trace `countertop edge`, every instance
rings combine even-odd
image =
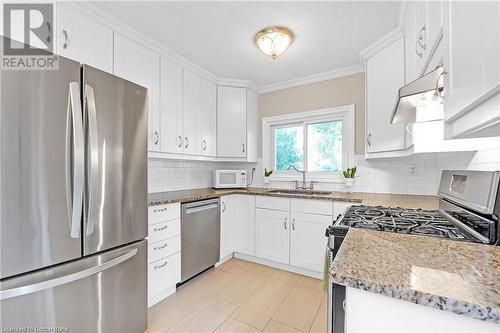
[[[467,316],[484,321],[500,324],[500,315],[494,309],[476,304],[472,304],[447,297],[440,296],[418,291],[391,285],[379,285],[375,283],[366,283],[366,281],[360,281],[355,278],[343,276],[335,272],[331,272],[332,281],[337,284],[362,290],[398,299],[444,311],[452,312],[456,314]]]
[[[332,201],[336,201],[358,203],[362,203],[362,198],[347,198],[343,197],[312,195],[300,195],[294,194],[290,195],[279,193],[269,193],[257,191],[245,190],[224,190],[224,193],[204,194],[200,194],[193,197],[185,198],[168,199],[160,200],[154,200],[148,201],[148,206],[153,206],[176,203],[185,203],[197,201],[207,199],[218,198],[227,195],[233,195],[237,194],[242,195],[254,195],[276,197],[286,198],[305,199],[315,200]]]

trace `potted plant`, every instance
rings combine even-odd
[[[267,170],[265,167],[264,174],[264,184],[266,185],[270,183],[270,176],[272,175],[273,171],[274,170]]]
[[[355,179],[356,175],[356,166],[352,168],[349,168],[343,171],[344,179],[344,184],[346,188],[350,189],[354,184]]]

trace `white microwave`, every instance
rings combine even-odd
[[[213,174],[213,188],[242,188],[247,186],[247,170],[215,170]]]

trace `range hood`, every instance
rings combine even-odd
[[[391,124],[402,123],[413,123],[423,121],[423,120],[417,118],[429,118],[425,120],[431,120],[442,119],[442,104],[442,98],[438,95],[443,89],[443,79],[444,69],[442,65],[432,71],[426,74],[404,86],[399,89],[398,97],[395,105],[391,119]],[[425,110],[426,116],[417,117],[417,105],[420,109],[419,112]],[[429,108],[433,106],[440,106],[440,108]]]

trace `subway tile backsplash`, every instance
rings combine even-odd
[[[500,148],[496,148],[477,152],[421,154],[407,157],[369,160],[364,159],[364,155],[356,155],[356,164],[358,168],[358,176],[351,190],[363,192],[433,195],[437,193],[441,171],[447,169],[496,170],[500,170]],[[253,186],[262,186],[262,165],[257,163],[210,162],[196,161],[157,160],[149,160],[149,192],[157,192],[208,187],[212,187],[212,171],[218,169],[246,169],[250,178],[252,168],[256,168],[256,175]],[[331,180],[317,184],[316,189],[321,190],[346,190],[340,180]],[[273,182],[268,186],[288,188],[292,187],[292,182]],[[297,179],[301,178],[297,174]]]

